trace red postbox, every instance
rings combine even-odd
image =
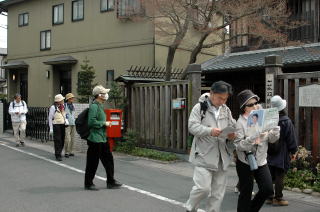
[[[110,151],[113,151],[114,145],[115,145],[114,140],[114,138],[119,138],[123,135],[121,135],[122,119],[122,110],[116,109],[105,109],[106,116],[106,120],[110,122],[111,122],[111,126],[106,128],[106,131],[108,140],[110,147]]]

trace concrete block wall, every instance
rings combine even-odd
[[[87,150],[87,144],[86,140],[81,139],[79,135],[76,132],[75,135],[74,150],[77,152],[86,152]],[[89,107],[89,104],[80,104],[76,103],[74,104],[75,108],[75,117],[76,117],[85,109]]]

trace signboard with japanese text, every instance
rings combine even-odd
[[[272,73],[266,73],[266,85],[265,89],[266,95],[266,107],[270,107],[270,102],[273,95],[274,97],[274,74]]]
[[[303,86],[299,87],[299,106],[302,107],[320,107],[320,84],[313,84],[311,85]]]

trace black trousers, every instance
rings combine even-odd
[[[274,198],[278,199],[279,200],[283,198],[283,194],[282,192],[284,188],[284,184],[285,170],[277,167],[271,166],[269,166],[269,167],[271,174],[273,182],[275,185],[274,190],[275,188],[275,193]]]
[[[267,165],[259,166],[257,170],[253,171],[250,170],[250,166],[238,160],[236,165],[236,169],[239,177],[240,189],[239,188],[240,194],[239,194],[237,210],[239,212],[258,212],[263,205],[266,199],[272,195],[273,195],[273,190],[271,174]],[[256,180],[259,190],[257,194],[256,194],[252,200],[252,194],[254,183],[254,179]]]
[[[55,156],[57,157],[61,157],[61,154],[64,147],[65,135],[65,125],[63,124],[53,124],[53,132],[54,144]]]
[[[93,180],[96,173],[99,162],[99,158],[100,159],[105,169],[107,177],[107,183],[114,183],[114,161],[112,153],[110,151],[109,144],[107,143],[96,143],[89,141],[87,141],[88,146],[87,155],[86,167],[85,174],[85,186],[89,186],[93,184]]]

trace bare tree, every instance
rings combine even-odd
[[[170,75],[176,51],[188,32],[192,27],[200,33],[197,43],[192,47],[190,56],[189,63],[195,63],[199,54],[204,49],[212,48],[219,45],[241,40],[248,43],[249,38],[256,41],[250,48],[258,48],[265,43],[281,46],[288,44],[288,38],[286,33],[288,29],[302,25],[296,22],[290,21],[290,12],[287,7],[287,0],[145,0],[148,10],[152,12],[148,14],[154,21],[157,35],[171,37],[168,51],[166,66],[166,80],[170,80]],[[226,33],[227,28],[231,29],[231,33]]]
[[[272,44],[275,46],[280,46],[287,45],[289,42],[287,34],[287,30],[300,26],[302,23],[294,21],[290,21],[290,16],[291,14],[287,7],[287,0],[220,0],[215,1],[209,0],[205,0],[199,5],[198,10],[199,17],[195,19],[197,27],[201,34],[198,43],[192,51],[190,56],[189,63],[195,63],[198,55],[202,49],[215,47],[215,46],[228,43],[237,39],[244,39],[248,46],[249,44],[248,38],[254,39],[256,42],[251,44],[250,48],[253,49],[259,48],[264,43]],[[214,15],[223,17],[223,22],[219,21]],[[209,40],[208,38],[210,34],[214,34],[214,40]],[[233,31],[226,36],[224,32],[228,29]]]
[[[155,32],[157,35],[170,37],[170,43],[168,47],[168,51],[166,65],[166,73],[165,80],[168,81],[170,80],[171,71],[176,51],[188,32],[190,25],[192,21],[192,14],[197,5],[198,0],[146,0],[144,1],[148,11],[147,13],[149,18],[151,18],[154,20],[155,28]]]

